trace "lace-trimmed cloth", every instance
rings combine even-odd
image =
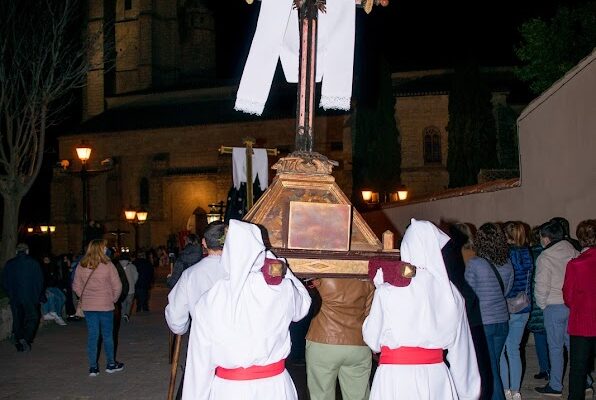
[[[286,79],[290,83],[298,83],[299,57],[299,39],[298,12],[293,7],[293,0],[263,0],[256,30],[237,94],[234,110],[261,116],[269,94],[278,59],[280,58]],[[320,106],[325,109],[349,110],[352,88],[355,30],[355,4],[353,0],[327,0],[326,14],[319,12],[318,23],[316,81],[322,83]]]

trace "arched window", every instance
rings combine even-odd
[[[148,206],[149,204],[149,183],[147,178],[142,178],[140,181],[139,190],[139,194],[140,204],[143,206]]]
[[[434,127],[428,127],[424,129],[423,149],[424,159],[424,163],[440,163],[442,159],[441,152],[441,134],[438,128]]]

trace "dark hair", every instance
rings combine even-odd
[[[539,246],[540,244],[540,226],[535,226],[531,228],[529,242],[531,246]]]
[[[590,220],[586,220],[579,223],[576,232],[577,237],[582,247],[592,247],[596,246],[596,220],[592,219]]]
[[[29,251],[29,247],[27,244],[23,243],[18,243],[15,250],[16,250],[16,254],[23,254],[28,252]]]
[[[571,235],[570,234],[570,225],[568,220],[562,217],[554,217],[548,222],[558,222],[561,226],[563,229],[564,234],[563,237]]]
[[[508,248],[505,235],[500,225],[492,223],[485,223],[479,228],[474,241],[476,252],[478,256],[486,259],[497,265],[502,265],[508,262]]]
[[[565,235],[564,229],[560,222],[553,219],[545,223],[540,226],[540,236],[548,238],[552,241],[556,241],[564,239]]]
[[[214,221],[209,224],[206,229],[204,233],[204,237],[207,249],[214,250],[221,250],[224,244],[227,226],[227,225],[220,221]]]
[[[192,233],[188,235],[186,239],[189,242],[187,243],[196,244],[199,242],[199,239],[197,235]]]
[[[463,249],[474,250],[474,239],[476,234],[476,230],[473,224],[467,223],[456,223],[453,227],[459,231],[465,237],[465,241],[463,244]]]

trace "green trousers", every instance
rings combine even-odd
[[[339,379],[343,400],[367,400],[369,396],[369,381],[372,363],[372,354],[370,349],[366,346],[342,345],[333,345],[314,342],[306,340],[306,354],[307,382],[311,400],[336,400],[336,380]]]

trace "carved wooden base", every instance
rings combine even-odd
[[[279,160],[272,168],[277,170],[277,174],[272,184],[243,219],[262,226],[267,230],[266,244],[270,246],[276,255],[287,258],[293,272],[303,277],[318,276],[366,276],[368,269],[368,259],[379,256],[399,259],[399,252],[383,252],[381,243],[355,208],[352,207],[352,223],[350,237],[350,250],[346,252],[319,250],[288,249],[288,221],[290,201],[352,205],[348,198],[340,189],[331,173],[333,167],[336,163],[317,153],[296,152]],[[320,241],[325,241],[325,237],[321,237]]]

